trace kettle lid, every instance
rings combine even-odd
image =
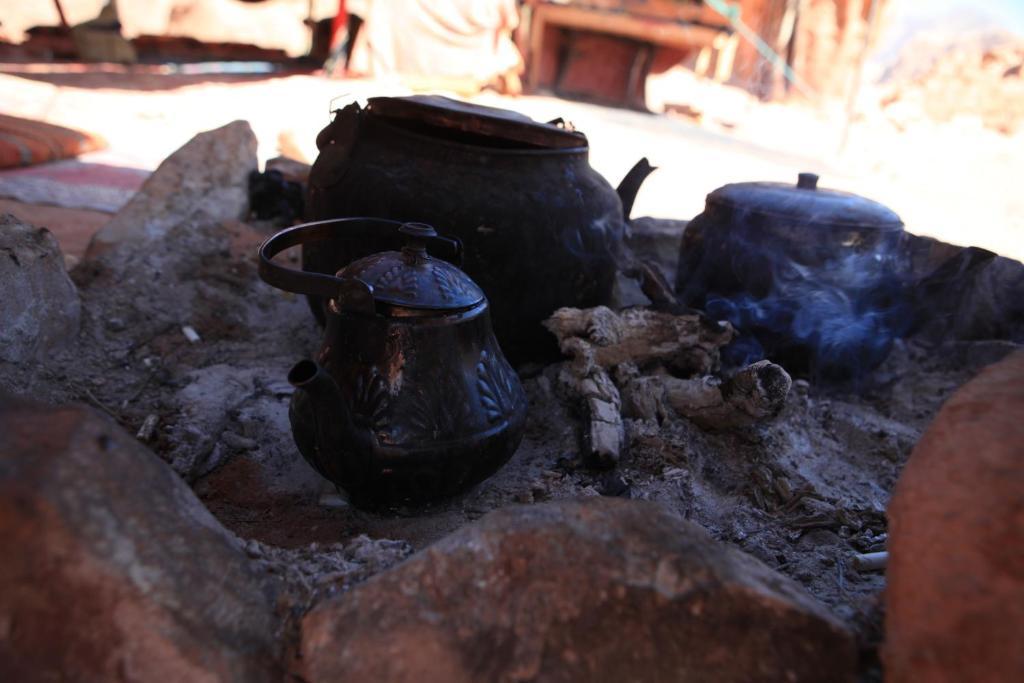
[[[366,111],[372,115],[416,125],[439,132],[447,130],[504,145],[518,145],[542,149],[566,149],[585,148],[589,145],[585,135],[568,127],[560,127],[556,122],[542,123],[516,112],[477,104],[464,102],[437,95],[414,95],[403,97],[374,97],[368,99]]]
[[[430,256],[427,252],[426,243],[438,235],[431,226],[420,223],[403,223],[398,231],[407,237],[401,251],[385,251],[362,258],[351,263],[337,274],[344,280],[357,279],[372,288],[372,296],[378,302],[415,309],[446,311],[472,307],[485,299],[484,293],[472,279],[456,266],[444,260]]]
[[[811,173],[800,173],[796,184],[768,182],[752,182],[728,184],[713,191],[707,198],[708,205],[719,205],[775,218],[796,219],[810,224],[842,227],[875,228],[885,230],[901,230],[903,225],[898,215],[882,204],[855,194],[817,187],[818,176]]]

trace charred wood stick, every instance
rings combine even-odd
[[[95,396],[92,391],[85,387],[83,387],[83,391],[88,400],[103,411],[114,420],[119,422],[118,416],[102,401]]]
[[[635,258],[629,259],[624,267],[620,266],[624,275],[636,279],[642,292],[651,302],[654,310],[667,312],[675,314],[693,313],[694,311],[688,310],[680,304],[671,285],[663,275],[658,267],[645,259]]]
[[[881,551],[854,555],[852,559],[852,564],[854,568],[861,572],[878,571],[883,570],[887,567],[888,555],[888,551]]]
[[[182,333],[190,343],[194,344],[200,342],[201,338],[197,331],[193,327],[189,325],[185,325],[181,327]]]
[[[624,427],[621,414],[621,398],[618,390],[608,373],[599,367],[590,366],[588,372],[582,374],[573,363],[564,367],[559,375],[559,381],[569,394],[580,401],[586,423],[584,427],[583,442],[584,457],[590,466],[603,467],[613,467],[620,459],[625,439]]]
[[[159,419],[156,414],[149,414],[144,420],[136,435],[138,440],[145,442],[149,441],[152,439],[158,425]]]

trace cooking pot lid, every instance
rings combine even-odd
[[[855,194],[817,187],[818,176],[810,173],[800,173],[796,184],[765,182],[753,182],[729,184],[719,188],[707,196],[707,205],[721,205],[771,217],[799,219],[813,224],[846,227],[872,228],[896,230],[902,229],[903,224],[898,215],[886,206]]]
[[[407,237],[407,242],[401,251],[384,251],[352,262],[337,275],[343,279],[357,279],[372,287],[372,295],[376,301],[409,308],[444,311],[472,307],[484,299],[484,292],[465,273],[451,263],[431,256],[426,252],[426,241],[438,236],[432,227],[421,223],[405,223],[398,230]]]
[[[519,113],[497,108],[463,102],[437,95],[415,95],[404,97],[381,97],[369,98],[367,102],[367,112],[389,118],[416,121],[438,127],[549,149],[560,149],[586,147],[588,143],[585,135],[576,131],[560,127],[554,123],[541,123]]]

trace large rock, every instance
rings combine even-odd
[[[117,244],[126,243],[132,244],[152,242],[164,236],[173,228],[188,221],[207,223],[245,219],[248,209],[248,177],[250,172],[257,169],[257,139],[246,121],[235,121],[220,128],[200,133],[162,162],[128,204],[94,235],[85,258],[94,258]]]
[[[1024,264],[976,247],[952,248],[929,238],[907,236],[907,250],[913,266],[920,267],[942,254],[947,256],[913,283],[911,302],[911,334],[937,341],[1004,339],[1024,344]]]
[[[79,328],[80,310],[79,296],[65,269],[64,259],[56,239],[48,230],[27,225],[9,213],[0,216],[0,360],[11,362],[27,362],[40,359],[49,351],[75,339]]]
[[[83,407],[46,408],[9,398],[0,400],[0,547],[5,555],[0,563],[0,681],[74,680],[79,681],[279,681],[275,585],[257,575],[234,537],[224,530],[171,470],[105,417]]]
[[[843,681],[852,679],[855,655],[852,639],[839,623],[796,585],[740,551],[711,540],[703,530],[652,503],[606,498],[596,500],[504,508],[453,534],[396,567],[313,609],[302,622],[300,677],[308,681],[470,682],[553,681]]]
[[[1024,352],[1019,352],[988,368],[948,400],[914,450],[897,485],[888,511],[890,520],[886,639],[882,656],[887,680],[897,682],[1024,681]]]

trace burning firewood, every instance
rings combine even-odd
[[[621,400],[619,391],[609,375],[603,368],[591,365],[589,371],[584,374],[579,373],[577,364],[573,363],[564,367],[559,375],[559,381],[568,392],[581,399],[588,422],[584,435],[585,449],[592,464],[605,467],[612,467],[618,462],[625,438],[621,412]]]
[[[725,381],[710,374],[717,366],[719,349],[733,339],[734,331],[729,325],[711,322],[699,314],[677,315],[639,308],[616,313],[603,306],[590,309],[559,308],[544,324],[557,338],[562,352],[572,360],[560,371],[559,380],[564,389],[582,402],[588,423],[585,433],[586,449],[593,464],[612,467],[619,459],[625,439],[622,415],[655,419],[671,412],[690,419],[707,430],[729,429],[747,425],[775,416],[785,403],[792,381],[782,367],[764,360],[743,368]],[[669,374],[668,370],[693,377],[685,379]]]
[[[565,308],[557,310],[543,325],[557,337],[562,352],[572,358],[574,367],[584,376],[593,364],[607,370],[627,361],[641,367],[656,363],[666,366],[682,374],[708,373],[717,365],[719,349],[733,339],[735,332],[729,324],[716,322],[698,314],[675,315],[644,308],[627,309],[617,313],[604,306],[587,309]]]
[[[665,405],[679,415],[687,418],[703,428],[711,430],[721,430],[746,426],[774,417],[784,405],[792,383],[790,376],[782,367],[767,360],[762,360],[743,368],[725,380],[709,375],[684,380],[666,374],[643,378],[642,392],[646,394],[648,405],[651,401]],[[636,394],[631,385],[623,386],[623,394]],[[645,415],[639,410],[639,416],[650,417],[655,415]]]

